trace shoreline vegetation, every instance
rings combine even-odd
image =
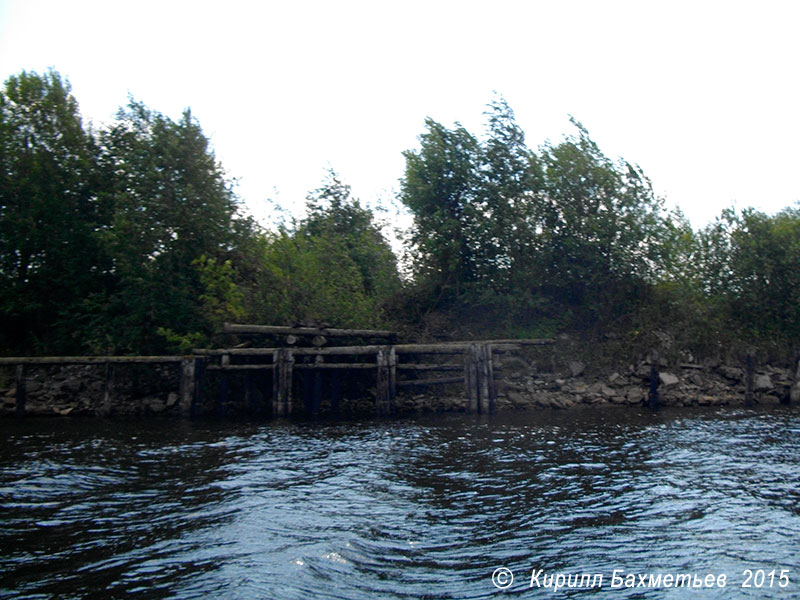
[[[244,341],[223,328],[226,322],[391,330],[405,343],[490,339],[553,338],[560,340],[551,354],[521,353],[518,373],[508,364],[499,383],[497,408],[604,404],[637,405],[644,384],[640,372],[654,350],[660,353],[662,403],[737,403],[745,355],[752,354],[760,368],[756,400],[786,399],[795,377],[800,335],[800,204],[770,215],[751,209],[726,209],[707,227],[694,231],[679,210],[667,211],[642,169],[626,160],[608,158],[576,119],[562,140],[530,148],[510,106],[498,95],[487,106],[484,132],[477,136],[456,122],[451,128],[427,118],[417,148],[403,152],[406,163],[397,198],[414,222],[400,236],[403,250],[398,256],[387,232],[394,226],[357,198],[334,171],[304,200],[305,216],[267,229],[246,215],[234,184],[215,157],[201,126],[188,110],[176,121],[132,99],[115,120],[99,129],[84,127],[77,100],[60,74],[23,72],[6,80],[0,102],[0,356],[113,356],[183,355],[195,348],[231,347]],[[29,402],[39,394],[55,402],[56,414],[94,414],[94,398],[103,393],[93,367],[69,367],[48,383],[31,374]],[[151,394],[141,374],[119,388],[119,395],[148,400],[138,412],[165,413],[175,407],[172,370],[152,376],[156,390]],[[14,388],[13,377],[0,374],[5,408]],[[436,410],[455,410],[458,402],[443,395]],[[576,376],[572,364],[585,364],[586,372]]]

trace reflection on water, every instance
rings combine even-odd
[[[760,413],[743,411],[638,413],[629,411],[536,412],[485,417],[447,415],[399,421],[234,423],[78,420],[7,420],[0,423],[0,597],[106,598],[139,595],[185,598],[485,598],[498,594],[490,575],[502,565],[517,575],[507,593],[554,596],[550,590],[529,590],[531,568],[564,574],[603,573],[604,584],[594,595],[635,598],[696,597],[717,598],[800,597],[800,410],[793,408]],[[616,568],[629,573],[726,573],[726,589],[611,589],[611,575]],[[788,570],[788,588],[741,589],[744,569]],[[554,598],[588,592],[565,589]]]

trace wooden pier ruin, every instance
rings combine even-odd
[[[228,334],[277,337],[280,343],[269,347],[239,347],[216,349],[195,349],[191,355],[169,356],[1,357],[0,365],[16,366],[16,413],[21,416],[26,412],[26,375],[29,367],[55,365],[101,365],[105,366],[102,405],[110,408],[114,404],[116,366],[123,364],[177,364],[179,381],[178,400],[180,413],[186,416],[198,415],[209,387],[209,374],[216,372],[219,383],[216,402],[219,414],[223,414],[230,388],[230,375],[237,372],[243,381],[245,404],[249,406],[256,391],[268,404],[263,411],[282,418],[303,412],[318,413],[324,393],[330,397],[332,411],[336,412],[342,399],[343,376],[361,372],[360,379],[374,382],[374,411],[378,416],[394,413],[398,391],[423,389],[435,386],[460,385],[463,391],[465,412],[481,414],[493,413],[496,396],[497,354],[517,351],[524,345],[553,344],[551,339],[491,340],[421,344],[398,344],[392,331],[299,326],[291,327],[227,324],[224,331]],[[326,346],[328,341],[343,338],[382,342],[363,345]],[[302,385],[303,400],[296,399],[298,379]],[[322,385],[325,373],[329,385]]]
[[[343,373],[371,371],[375,373],[375,413],[379,415],[393,414],[398,390],[460,384],[463,390],[466,412],[485,414],[493,412],[496,395],[494,354],[519,350],[524,345],[542,345],[554,343],[551,339],[491,340],[426,344],[402,344],[392,343],[323,347],[326,339],[339,337],[395,340],[394,332],[378,330],[357,330],[304,327],[284,327],[228,324],[225,332],[239,334],[285,336],[284,342],[291,345],[257,348],[197,349],[195,355],[204,359],[201,370],[245,373],[272,372],[271,413],[276,416],[288,416],[297,412],[299,403],[294,400],[295,371],[304,375],[304,388],[311,397],[310,412],[314,413],[319,409],[322,392],[322,373],[332,373],[331,393],[333,410],[339,404],[337,376]],[[295,346],[303,336],[311,341],[311,347]],[[223,393],[226,386],[223,379]]]

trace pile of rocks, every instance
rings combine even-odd
[[[573,360],[565,373],[546,373],[528,374],[520,372],[505,375],[499,384],[496,408],[567,408],[584,405],[610,405],[639,406],[648,402],[650,385],[651,365],[644,362],[631,366],[623,372],[615,371],[609,374],[587,376],[585,364]],[[705,406],[745,404],[745,374],[743,369],[728,365],[681,364],[670,369],[661,366],[658,390],[660,404],[667,406]],[[777,404],[788,401],[793,383],[793,374],[786,369],[765,366],[756,372],[754,379],[754,404]]]

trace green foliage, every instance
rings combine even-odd
[[[786,208],[773,217],[749,208],[737,213],[731,209],[724,211],[719,218],[699,234],[698,254],[701,271],[700,280],[706,295],[721,297],[733,323],[737,323],[750,336],[765,336],[791,340],[800,335],[800,208]]]
[[[383,322],[385,302],[399,289],[400,281],[393,252],[374,221],[372,212],[362,207],[358,200],[350,198],[350,189],[332,172],[326,184],[308,197],[307,216],[291,229],[265,234],[261,241],[261,265],[250,301],[250,313],[256,315],[259,323],[291,323],[299,321],[321,321],[345,327],[377,326]]]
[[[71,335],[71,321],[83,298],[102,286],[105,261],[97,233],[107,225],[108,207],[98,194],[96,170],[97,148],[94,139],[83,129],[76,100],[58,74],[52,71],[42,75],[24,72],[8,79],[0,96],[0,328],[3,345],[19,352],[56,351],[73,351],[81,346]]]
[[[241,314],[227,285],[232,285],[232,268],[227,258],[237,241],[237,202],[220,166],[211,152],[200,127],[188,111],[176,122],[134,101],[126,109],[120,111],[115,124],[101,135],[102,148],[101,165],[108,185],[106,193],[113,208],[112,226],[104,233],[104,241],[113,260],[114,285],[108,289],[94,328],[118,352],[157,351],[163,348],[163,338],[157,332],[175,329],[179,335],[212,334],[221,313]]]
[[[641,295],[643,288],[659,277],[659,263],[672,248],[667,242],[672,234],[660,200],[654,195],[649,181],[639,168],[624,161],[613,162],[604,155],[579,123],[573,121],[579,132],[558,144],[545,145],[539,154],[526,148],[524,136],[507,104],[501,98],[490,105],[486,140],[479,141],[460,126],[451,131],[429,119],[418,151],[405,152],[406,170],[400,198],[415,217],[415,231],[411,240],[415,251],[414,268],[417,284],[430,289],[430,300],[441,309],[460,305],[464,311],[494,296],[497,309],[507,304],[517,307],[513,319],[532,318],[522,307],[543,306],[543,298],[585,321],[611,317]],[[499,300],[508,295],[513,301]]]
[[[457,123],[450,129],[428,118],[418,149],[406,152],[400,198],[415,219],[408,241],[414,281],[403,286],[393,252],[371,210],[363,206],[334,172],[307,199],[305,218],[274,231],[262,231],[239,213],[238,201],[200,126],[187,110],[177,122],[134,101],[119,112],[116,122],[95,134],[85,131],[69,85],[52,71],[42,75],[24,72],[7,80],[0,96],[0,349],[6,353],[117,353],[186,352],[195,346],[214,344],[225,320],[281,324],[316,320],[338,326],[420,328],[441,336],[506,337],[550,336],[566,329],[627,329],[629,346],[647,345],[655,329],[669,330],[680,347],[711,354],[737,337],[789,348],[800,334],[800,206],[769,216],[754,210],[727,210],[704,230],[695,233],[679,210],[668,214],[639,166],[606,157],[581,124],[573,120],[576,133],[531,151],[509,105],[499,96],[488,107],[483,138],[476,137]]]

